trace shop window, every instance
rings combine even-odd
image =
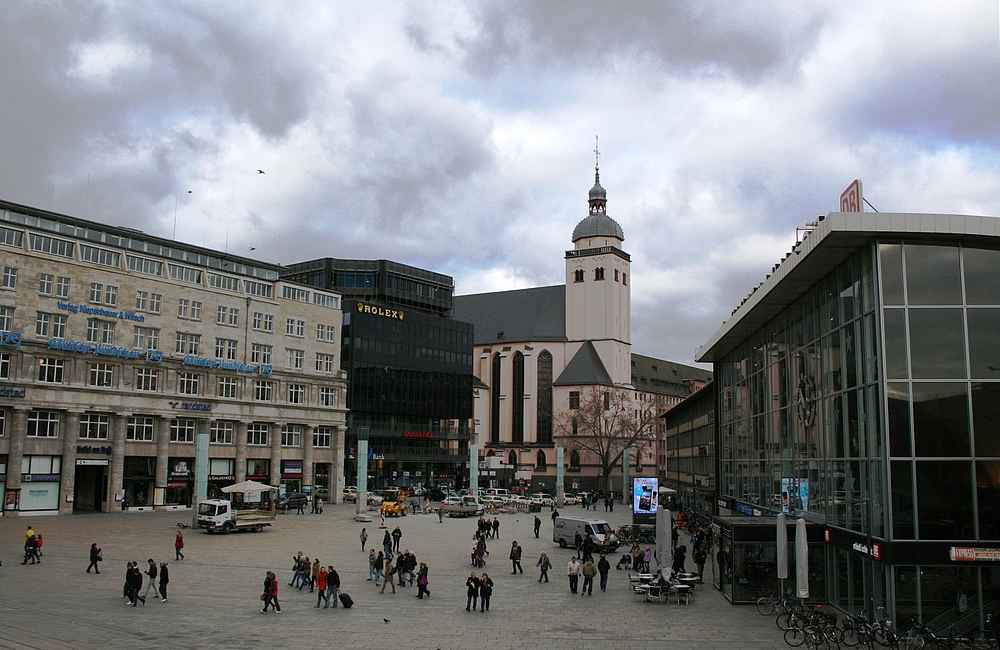
[[[246,474],[248,477],[252,476],[261,477],[268,477],[270,472],[270,461],[267,459],[247,459],[247,470]]]
[[[126,439],[130,441],[142,441],[149,442],[153,441],[154,427],[154,417],[133,416],[128,418],[126,425]]]

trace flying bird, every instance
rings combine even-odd
[[[252,251],[256,250],[256,247],[250,247],[249,250]]]
[[[265,174],[265,172],[263,170],[259,169],[257,170],[259,174]]]
[[[390,619],[384,618],[383,617],[383,621],[386,623],[390,623]]]

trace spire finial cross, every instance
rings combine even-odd
[[[598,136],[595,135],[595,147],[594,151],[595,155],[595,170],[599,170],[599,158],[600,154],[599,149],[599,143]]]

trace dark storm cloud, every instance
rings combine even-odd
[[[9,3],[0,14],[0,57],[9,63],[0,67],[0,87],[7,89],[3,94],[0,139],[9,154],[0,157],[0,196],[40,206],[82,215],[90,173],[90,203],[123,224],[139,225],[148,206],[177,190],[178,180],[192,156],[213,152],[212,140],[192,134],[183,122],[197,118],[221,129],[230,120],[247,121],[265,137],[279,137],[305,115],[310,94],[308,61],[298,60],[272,22],[237,5],[147,5],[70,2],[62,3]],[[123,52],[135,51],[135,60],[96,76],[80,65],[82,57],[107,43],[117,43]],[[122,164],[134,155],[134,164]]]
[[[476,39],[465,42],[468,68],[478,74],[490,75],[503,74],[508,67],[541,69],[577,65],[664,69],[699,74],[732,74],[747,83],[794,70],[811,47],[822,24],[824,9],[816,3],[721,3],[692,0],[676,2],[607,2],[588,0],[569,3],[553,0],[533,2],[492,2],[480,4],[478,19],[481,32]]]

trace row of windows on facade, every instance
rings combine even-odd
[[[64,359],[52,358],[39,358],[37,380],[46,383],[63,384],[67,374]],[[177,372],[177,394],[194,396],[206,394],[202,388],[205,383],[203,374],[194,372]],[[114,386],[115,364],[93,363],[89,365],[88,386],[109,388]],[[135,368],[134,390],[156,392],[161,388],[161,376],[159,368]],[[240,378],[223,376],[217,378],[216,397],[231,398],[239,397]],[[253,380],[253,401],[273,402],[277,382],[270,380]],[[306,404],[310,387],[305,384],[289,383],[286,387],[287,404]],[[339,408],[339,389],[332,387],[319,387],[319,406]],[[11,353],[1,353],[0,358],[0,379],[11,379]]]
[[[57,278],[50,274],[39,275],[39,295],[68,299],[70,295],[70,278],[61,276]],[[90,282],[89,303],[114,307],[118,306],[119,287],[102,283]],[[162,295],[141,290],[136,292],[135,311],[156,314],[161,313]],[[177,314],[178,318],[196,321],[202,320],[203,302],[184,298],[179,298]],[[217,305],[216,324],[233,327],[240,327],[240,308]],[[254,311],[252,319],[254,331],[273,332],[273,315]],[[286,318],[286,335],[305,338],[306,321],[302,319]],[[13,267],[4,267],[2,282],[2,289],[17,290],[18,269]],[[335,329],[333,325],[317,324],[316,335],[317,340],[331,342],[335,342]],[[8,332],[11,327],[4,327]]]
[[[57,411],[30,411],[27,417],[26,438],[58,438],[62,413]],[[108,440],[110,431],[110,414],[85,413],[80,415],[79,440]],[[127,416],[126,427],[126,440],[137,442],[155,442],[155,416]],[[194,443],[196,430],[196,420],[187,418],[170,419],[168,431],[170,442]],[[209,439],[212,444],[233,444],[237,425],[235,421],[218,420],[210,422]],[[273,424],[253,422],[247,424],[246,444],[257,446],[268,446]],[[289,424],[280,426],[281,447],[300,447],[304,429],[302,425]],[[314,428],[312,435],[313,447],[329,448],[334,434],[334,427],[320,426]],[[6,412],[0,409],[0,436],[5,434]]]
[[[581,456],[578,450],[571,450],[569,456],[569,469],[572,471],[578,471],[582,468],[581,461]],[[547,470],[548,466],[547,458],[544,450],[537,450],[535,460],[535,467],[536,471],[543,471]],[[519,465],[518,461],[517,452],[510,451],[508,457],[508,464],[514,466]],[[642,470],[642,461],[641,454],[636,454],[635,460],[636,462],[635,466],[637,470]]]
[[[623,285],[627,285],[627,273],[621,272],[616,268],[614,271],[614,281],[618,282],[620,281]],[[604,267],[598,267],[594,269],[593,276],[594,281],[601,281],[605,279],[605,271]],[[574,282],[585,282],[585,271],[582,269],[576,269],[574,272]]]

